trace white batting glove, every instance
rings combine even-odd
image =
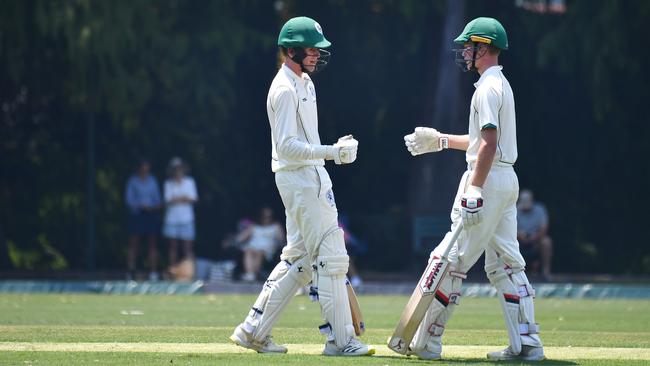
[[[414,133],[404,136],[405,144],[409,152],[414,156],[431,152],[438,152],[444,149],[448,148],[448,137],[443,137],[435,128],[421,127],[417,127],[414,132]]]
[[[465,193],[461,197],[461,217],[464,227],[469,227],[481,223],[483,219],[482,211],[483,207],[482,188],[476,186],[470,185]]]
[[[352,135],[348,135],[338,139],[337,143],[333,144],[334,148],[338,149],[338,154],[334,154],[334,160],[336,164],[347,164],[351,163],[355,161],[357,157],[358,146],[358,142]]]

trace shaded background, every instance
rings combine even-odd
[[[140,155],[149,157],[160,182],[170,157],[180,155],[190,164],[199,189],[196,251],[199,256],[219,259],[218,245],[240,217],[252,216],[265,203],[283,212],[270,169],[270,140],[265,108],[266,93],[277,68],[276,36],[282,24],[292,16],[305,15],[316,18],[333,44],[331,64],[314,79],[318,91],[321,141],[329,143],[350,132],[361,142],[357,163],[344,167],[327,164],[335,185],[338,209],[349,216],[351,230],[370,245],[369,253],[357,264],[363,271],[408,272],[414,258],[411,223],[415,214],[447,215],[462,170],[463,154],[449,151],[414,159],[404,148],[402,137],[418,125],[431,125],[451,133],[465,133],[467,126],[467,110],[477,75],[454,70],[450,43],[466,22],[478,16],[496,16],[508,31],[510,49],[499,58],[516,95],[519,155],[516,167],[522,188],[531,188],[550,211],[550,233],[555,242],[554,270],[572,273],[650,274],[650,253],[646,231],[649,177],[648,74],[646,70],[649,51],[644,38],[650,18],[650,1],[566,0],[566,12],[540,12],[543,1],[343,1],[198,1],[0,0],[0,267],[4,270],[116,270],[124,267],[126,244],[124,186]]]

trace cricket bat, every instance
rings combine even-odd
[[[432,259],[425,270],[406,306],[403,311],[392,337],[389,339],[388,346],[391,350],[401,354],[406,354],[410,344],[427,310],[432,302],[439,287],[442,279],[448,270],[449,264],[448,256],[451,249],[455,243],[462,229],[462,222],[460,222],[452,232],[445,244],[446,248],[440,258]]]
[[[352,317],[352,321],[356,336],[361,336],[365,331],[365,325],[358,300],[355,292],[349,280],[346,277],[346,285],[349,301],[350,308]]]

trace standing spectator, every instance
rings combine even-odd
[[[184,257],[190,259],[194,258],[193,247],[193,243],[195,239],[195,231],[193,205],[197,202],[198,197],[196,185],[194,179],[186,175],[188,168],[181,158],[175,156],[170,162],[168,168],[168,173],[169,177],[164,184],[164,196],[166,207],[166,211],[164,223],[163,234],[169,241],[169,265],[173,266],[177,264],[178,260],[177,254],[180,241]]]
[[[546,209],[542,203],[535,202],[532,190],[521,190],[517,207],[517,238],[519,242],[521,252],[526,259],[530,261],[534,270],[539,270],[539,262],[541,259],[541,272],[543,279],[547,281],[551,279],[551,264],[553,248],[552,241],[548,234],[548,214]]]
[[[159,212],[161,208],[161,198],[159,186],[155,177],[150,174],[150,163],[144,159],[139,162],[136,172],[128,180],[125,191],[125,200],[129,210],[128,228],[129,232],[129,237],[127,257],[127,280],[134,280],[135,276],[137,256],[140,238],[146,237],[148,241],[149,280],[158,280],[157,266],[158,258],[157,238],[160,228],[160,219]]]
[[[253,281],[257,280],[265,261],[270,262],[277,249],[285,242],[286,238],[283,228],[274,218],[274,214],[272,209],[268,207],[263,207],[260,211],[258,220],[255,224],[250,226],[237,237],[238,241],[247,243],[243,246],[244,254],[243,263],[245,272],[242,276],[242,280],[247,281]]]

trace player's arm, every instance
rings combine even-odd
[[[479,144],[478,153],[471,182],[469,183],[473,186],[482,188],[489,172],[496,153],[498,136],[499,120],[499,111],[502,102],[501,97],[501,93],[492,87],[477,90],[476,96],[478,115],[478,122],[481,129],[481,138]]]
[[[276,91],[271,100],[271,105],[275,115],[275,126],[274,130],[276,145],[276,150],[280,158],[296,160],[302,160],[321,159],[325,158],[326,152],[325,147],[318,145],[313,145],[300,140],[298,137],[298,122],[296,117],[297,105],[292,91],[288,88],[281,88]]]
[[[481,138],[478,151],[478,155],[471,181],[471,185],[482,188],[489,173],[497,148],[497,128],[484,128],[481,132]]]
[[[467,134],[463,135],[441,134],[441,138],[447,138],[448,142],[448,148],[451,149],[459,150],[463,151],[467,151],[469,144],[469,135]]]
[[[481,223],[483,219],[482,215],[483,203],[482,190],[492,165],[496,153],[498,136],[499,120],[498,113],[501,103],[500,94],[492,88],[487,88],[482,90],[477,90],[476,96],[478,113],[478,121],[481,131],[477,157],[472,174],[469,186],[461,196],[461,209],[460,211],[463,224],[467,227]]]
[[[298,128],[296,114],[297,108],[293,93],[289,88],[282,88],[277,91],[272,100],[272,106],[275,113],[275,140],[277,144],[276,149],[279,157],[295,160],[309,160],[318,159],[333,160],[338,164],[345,164],[353,162],[356,158],[356,153],[358,142],[351,135],[341,138],[335,145],[324,145],[314,144],[302,141],[298,137]]]
[[[413,156],[431,152],[437,152],[446,149],[453,149],[466,151],[469,145],[469,135],[459,135],[443,134],[433,128],[425,127],[417,127],[413,133],[408,135],[404,136],[405,144],[408,150]]]

